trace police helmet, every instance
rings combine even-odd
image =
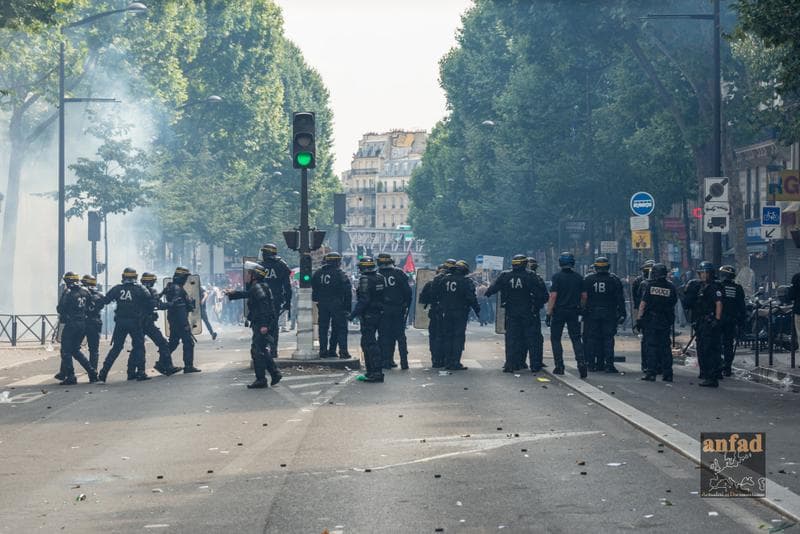
[[[661,263],[657,263],[652,266],[651,275],[655,280],[663,279],[667,278],[668,270],[665,264]]]
[[[329,265],[337,265],[342,261],[342,256],[337,252],[330,252],[324,256],[324,262]]]
[[[362,273],[368,273],[375,272],[377,267],[375,262],[371,256],[364,256],[359,260],[358,265],[359,271]]]
[[[610,263],[607,257],[602,256],[596,258],[593,264],[594,267],[597,272],[607,272],[610,267]]]
[[[128,267],[123,270],[122,277],[122,283],[133,283],[138,279],[138,274],[136,270],[132,268]]]
[[[75,273],[70,271],[64,274],[62,278],[65,283],[67,287],[72,287],[78,284],[80,280],[79,276]]]
[[[652,268],[654,266],[655,262],[654,260],[647,260],[642,264],[641,268],[641,272],[649,272]]]
[[[140,280],[142,284],[147,287],[152,287],[157,280],[157,276],[155,274],[148,272],[144,272],[141,276]]]
[[[437,266],[436,272],[437,274],[445,272],[447,270],[444,264],[441,264]]]
[[[83,286],[88,287],[96,287],[97,283],[97,281],[95,277],[89,274],[85,274],[81,279],[81,282]]]
[[[522,270],[526,268],[528,264],[528,260],[527,256],[521,254],[517,254],[512,257],[511,264],[513,270]]]
[[[447,258],[443,264],[443,265],[446,270],[448,270],[454,267],[456,263],[456,260],[451,258]]]
[[[469,264],[464,260],[458,260],[455,265],[454,270],[467,274],[470,272]]]
[[[719,268],[720,277],[724,280],[733,280],[736,275],[736,270],[734,266],[728,265],[724,265]]]
[[[250,261],[246,261],[243,268],[251,273],[251,279],[260,280],[266,277],[266,271],[263,266],[256,262]]]
[[[702,261],[699,266],[697,270],[697,272],[701,273],[704,272],[709,273],[713,275],[715,273],[715,269],[713,263],[709,261]]]
[[[389,253],[380,253],[377,257],[377,262],[378,266],[382,268],[390,266],[394,264],[394,261]]]
[[[277,245],[273,243],[268,243],[263,245],[260,250],[262,255],[262,259],[265,259],[269,257],[273,257],[277,255],[278,251]]]
[[[575,259],[573,254],[569,252],[562,252],[558,259],[559,266],[563,268],[570,268],[574,267],[575,263]]]
[[[535,271],[537,270],[539,265],[537,259],[533,257],[529,257],[528,260],[528,266],[530,270]]]

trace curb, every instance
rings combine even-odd
[[[332,358],[316,359],[301,359],[277,358],[273,360],[279,368],[284,368],[312,366],[325,367],[336,369],[344,369],[348,368],[351,370],[360,369],[360,360],[355,358],[347,359]]]
[[[570,373],[562,375],[553,375],[548,370],[544,370],[550,377],[557,380],[620,417],[636,428],[651,436],[698,465],[702,465],[700,455],[701,445],[699,441],[661,421],[640,411],[633,407],[607,394]],[[787,488],[768,478],[767,483],[767,497],[757,498],[764,505],[796,522],[800,522],[800,496],[792,492]],[[575,367],[569,366],[570,371]]]

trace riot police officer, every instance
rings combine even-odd
[[[394,261],[388,253],[380,253],[377,258],[379,273],[385,278],[384,301],[384,310],[378,332],[378,341],[381,348],[383,368],[390,369],[398,366],[393,360],[395,344],[397,344],[402,369],[408,369],[408,351],[405,333],[406,319],[411,300],[411,290],[406,273],[394,266]]]
[[[686,287],[684,297],[684,307],[690,310],[692,323],[696,336],[696,347],[700,372],[699,378],[703,381],[698,385],[705,387],[718,387],[718,380],[721,375],[720,371],[721,363],[721,334],[719,325],[722,317],[722,291],[715,279],[715,270],[713,264],[708,261],[702,261],[698,269],[700,280],[691,280]]]
[[[439,296],[438,286],[450,268],[455,266],[456,260],[448,259],[443,264],[438,266],[435,277],[424,285],[420,293],[420,302],[424,307],[428,309],[429,323],[428,327],[429,337],[429,347],[432,362],[430,367],[435,368],[444,367],[443,340],[441,333],[442,329],[442,314],[440,304],[438,300]]]
[[[438,294],[435,298],[440,304],[442,311],[442,331],[443,349],[445,368],[452,371],[468,369],[461,364],[461,358],[465,345],[466,327],[470,308],[475,312],[476,316],[480,316],[480,307],[477,301],[474,283],[465,276],[469,273],[469,267],[465,260],[458,260],[448,273],[441,280],[436,289]]]
[[[156,274],[145,272],[140,279],[142,285],[149,293],[151,300],[151,306],[150,313],[145,316],[143,323],[143,332],[156,346],[159,354],[159,358],[154,367],[158,372],[164,375],[169,376],[182,370],[182,367],[177,367],[173,365],[169,343],[165,338],[157,324],[158,317],[157,310],[162,310],[167,309],[167,305],[161,301],[161,296],[154,286],[157,280]]]
[[[248,389],[261,389],[267,387],[266,372],[270,372],[271,380],[270,385],[275,385],[281,380],[282,376],[276,365],[271,351],[272,341],[271,325],[275,323],[274,316],[276,312],[269,286],[265,281],[267,273],[263,266],[257,263],[247,261],[243,268],[250,273],[250,280],[247,284],[247,291],[241,291],[227,290],[226,294],[230,300],[247,299],[248,320],[252,329],[251,352],[256,379],[252,384],[248,385]]]
[[[104,299],[105,306],[112,302],[116,302],[114,330],[112,336],[111,349],[107,355],[98,376],[100,381],[105,382],[108,374],[116,359],[124,347],[126,338],[130,335],[132,348],[128,361],[128,380],[145,380],[149,379],[145,372],[145,350],[144,346],[143,321],[147,314],[151,313],[151,299],[148,291],[137,283],[138,274],[135,269],[125,268],[122,274],[122,283],[110,288]]]
[[[670,331],[674,321],[674,312],[677,301],[677,291],[671,281],[667,279],[668,269],[664,264],[658,263],[652,266],[651,273],[651,279],[644,287],[635,328],[638,331],[644,330],[647,342],[645,367],[645,374],[641,379],[647,381],[655,381],[657,372],[661,372],[663,381],[673,382],[672,357],[670,342]]]
[[[170,353],[174,352],[178,345],[182,344],[183,361],[184,365],[183,372],[187,374],[202,371],[194,366],[194,338],[192,334],[192,326],[188,316],[198,304],[188,294],[184,287],[188,279],[190,272],[187,268],[178,266],[175,270],[172,279],[163,291],[167,312],[167,320],[169,324],[169,335],[168,346]]]
[[[736,276],[736,269],[730,265],[724,265],[719,269],[722,298],[722,318],[720,327],[723,356],[722,376],[732,376],[732,365],[734,357],[737,333],[744,330],[746,317],[746,307],[743,287],[734,280]]]
[[[502,372],[511,373],[525,367],[526,353],[534,354],[535,348],[534,314],[538,314],[538,309],[542,303],[542,296],[535,276],[528,268],[528,259],[526,255],[518,254],[513,257],[511,262],[512,268],[502,272],[486,291],[487,298],[499,292],[501,296],[500,301],[505,310],[505,362]],[[538,372],[537,363],[532,358],[531,363],[531,369]]]
[[[265,280],[271,291],[275,308],[274,323],[270,329],[272,340],[272,353],[274,357],[278,356],[279,330],[278,325],[280,314],[284,311],[291,313],[292,290],[291,281],[291,270],[286,263],[278,254],[278,247],[271,242],[261,247],[262,262],[260,262],[266,273]]]
[[[622,324],[626,320],[625,300],[622,284],[618,277],[609,272],[610,264],[607,257],[597,257],[593,265],[595,272],[586,276],[583,283],[583,292],[586,296],[583,304],[585,309],[584,318],[584,334],[585,344],[584,348],[588,362],[588,371],[605,371],[609,373],[614,373],[618,372],[614,365],[614,338],[618,324]]]
[[[348,320],[352,321],[358,316],[361,330],[361,348],[364,354],[366,371],[366,382],[383,382],[382,360],[380,347],[376,336],[383,312],[384,300],[383,292],[385,287],[385,281],[382,275],[378,273],[376,264],[372,257],[364,256],[358,263],[358,267],[361,274],[358,284],[357,293],[357,302],[355,308],[350,315]]]
[[[549,299],[549,291],[543,278],[537,272],[539,264],[536,258],[530,257],[528,260],[528,267],[535,277],[541,295],[543,300],[535,311],[534,316],[534,344],[533,351],[529,357],[532,364],[531,366],[532,372],[536,372],[534,368],[548,367],[543,361],[544,343],[544,337],[542,333],[541,316],[541,309],[546,304]]]
[[[561,341],[564,326],[566,326],[574,350],[579,372],[581,378],[585,378],[588,374],[581,337],[580,316],[581,311],[580,307],[583,296],[583,278],[573,270],[575,263],[574,254],[567,252],[562,252],[558,260],[561,270],[553,275],[548,304],[546,323],[550,328],[552,349],[555,362],[554,374],[564,374],[563,348]]]
[[[90,296],[87,302],[86,315],[87,316],[85,334],[89,352],[89,361],[93,369],[97,369],[99,364],[99,344],[102,325],[101,311],[104,306],[104,296],[97,288],[97,282],[94,276],[87,274],[82,277],[81,282],[84,287],[89,293]]]
[[[655,263],[654,260],[646,260],[641,267],[641,274],[636,277],[631,284],[631,297],[634,310],[638,311],[641,301],[642,294],[644,287],[649,279],[652,267]],[[646,335],[643,331],[640,343],[641,359],[641,368],[643,372],[645,372],[646,350],[647,349],[645,335]]]
[[[72,272],[67,272],[62,276],[66,286],[61,294],[57,307],[60,322],[63,326],[61,337],[61,367],[58,375],[61,379],[60,385],[72,385],[77,384],[72,359],[76,359],[86,371],[89,376],[90,383],[97,382],[97,372],[80,350],[85,333],[87,313],[87,307],[91,297],[88,291],[80,285],[78,275]]]
[[[312,275],[312,300],[318,304],[318,316],[320,349],[319,358],[336,358],[336,345],[339,345],[339,357],[343,359],[349,358],[347,339],[347,319],[352,307],[352,287],[349,277],[340,268],[342,257],[339,253],[332,252],[324,256],[324,265]]]

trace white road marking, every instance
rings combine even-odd
[[[483,368],[483,366],[476,360],[468,359],[464,359],[466,360],[462,360],[463,365],[464,365],[471,368]]]
[[[289,388],[294,389],[311,387],[323,385],[328,385],[335,384],[335,381],[319,381],[317,382],[306,383],[298,384],[288,385]]]
[[[316,390],[318,391],[302,392],[301,395],[304,396],[316,396],[322,393],[322,390]]]
[[[601,431],[576,431],[572,432],[551,432],[539,434],[522,434],[518,437],[509,438],[492,435],[478,435],[477,439],[471,435],[468,439],[462,436],[455,436],[435,438],[423,438],[395,440],[395,442],[418,442],[423,439],[427,442],[436,442],[446,445],[462,446],[466,445],[473,446],[470,449],[441,454],[398,463],[374,467],[369,467],[372,471],[381,470],[428,462],[466,454],[479,453],[509,445],[542,440],[593,435],[601,434]],[[365,468],[353,468],[353,470],[363,472]]]
[[[339,374],[324,374],[310,375],[288,376],[283,376],[282,382],[294,381],[308,379],[322,379],[343,377],[347,373],[341,373]]]
[[[53,374],[46,374],[44,375],[36,375],[14,382],[7,385],[6,387],[10,387],[31,386],[39,385],[47,382],[54,381]]]

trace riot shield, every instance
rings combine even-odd
[[[506,312],[505,308],[501,304],[501,296],[499,292],[496,296],[496,308],[495,333],[498,334],[505,334],[506,330],[505,320]]]
[[[191,327],[191,331],[194,336],[202,335],[202,318],[200,308],[201,304],[200,291],[200,277],[196,274],[191,274],[184,285],[184,289],[189,297],[195,301],[195,308],[188,316]],[[165,334],[168,338],[170,334],[169,322],[166,318],[165,313]],[[162,280],[164,289],[172,281],[172,277],[167,277]]]
[[[429,319],[428,312],[420,302],[420,297],[423,287],[435,277],[436,273],[433,269],[418,269],[416,272],[415,310],[413,327],[419,329],[427,329],[429,325]]]
[[[259,258],[257,257],[243,256],[242,262],[243,270],[243,275],[242,279],[243,283],[243,291],[247,286],[250,281],[250,277],[247,270],[243,269],[247,261],[252,262],[259,263]],[[248,314],[248,310],[247,299],[243,299],[243,319],[247,320]]]

